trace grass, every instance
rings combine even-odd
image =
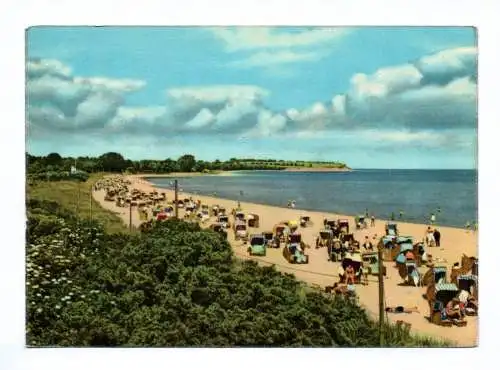
[[[27,197],[59,202],[63,207],[73,212],[80,218],[90,218],[91,189],[93,184],[105,174],[99,174],[92,174],[86,182],[66,181],[55,181],[49,182],[43,181],[39,181],[27,185]],[[108,233],[113,233],[128,232],[128,228],[117,215],[101,207],[94,199],[92,202],[92,219],[100,222]]]

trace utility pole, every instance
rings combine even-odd
[[[90,191],[90,213],[89,217],[91,222],[92,222],[93,212],[93,208],[92,210],[93,204],[93,194],[94,184],[92,184]]]
[[[381,348],[384,344],[383,335],[384,315],[385,313],[384,304],[384,282],[383,271],[384,267],[383,260],[383,247],[384,249],[383,243],[380,243],[378,247],[378,265],[379,271],[378,275],[379,293],[379,344]]]
[[[76,212],[78,219],[79,217],[79,209],[80,197],[80,193],[81,185],[79,181],[78,183],[77,200],[76,208]]]
[[[176,178],[174,181],[174,187],[175,195],[174,199],[175,203],[175,218],[178,218],[178,181]]]
[[[132,232],[132,201],[130,201],[129,206],[129,231]]]

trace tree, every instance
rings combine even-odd
[[[179,169],[179,171],[184,172],[192,172],[193,169],[196,163],[196,160],[194,156],[189,154],[185,154],[178,159],[177,162]]]
[[[62,158],[58,153],[51,153],[46,156],[45,161],[46,165],[58,166],[61,164]]]
[[[120,153],[113,152],[109,152],[100,156],[98,159],[99,166],[106,172],[121,172],[127,168],[127,162]]]

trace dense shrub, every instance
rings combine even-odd
[[[85,172],[80,171],[73,173],[66,171],[49,171],[45,172],[34,173],[28,174],[27,181],[75,181],[84,182],[88,180],[89,174]]]
[[[349,301],[328,297],[297,281],[293,275],[280,273],[273,267],[260,267],[253,261],[240,262],[234,258],[230,245],[216,233],[201,229],[198,225],[172,220],[156,224],[146,233],[139,235],[108,235],[96,224],[76,220],[54,203],[30,201],[28,207],[27,280],[27,341],[28,345],[59,346],[317,346],[376,346],[378,339],[377,325],[368,318],[364,310]],[[388,345],[415,345],[407,331],[388,335]]]

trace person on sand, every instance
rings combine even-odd
[[[355,284],[355,271],[352,265],[348,265],[346,269],[345,268],[346,284],[349,285],[349,283],[354,284]]]
[[[468,233],[470,229],[471,225],[469,221],[467,221],[465,225],[466,231]]]
[[[296,205],[295,201],[294,199],[291,203],[291,208],[294,209]]]
[[[431,247],[435,246],[435,242],[434,235],[432,228],[430,226],[427,228],[426,239],[426,245],[429,247]]]
[[[365,218],[368,218],[369,216],[368,208],[366,208],[365,211]]]
[[[372,252],[373,248],[373,245],[369,239],[369,237],[367,236],[365,236],[365,240],[363,244],[363,248],[366,250],[371,250]]]
[[[371,225],[370,225],[371,227],[375,227],[375,217],[373,213],[371,215]]]
[[[346,294],[347,292],[347,285],[342,283],[335,282],[333,286],[329,287],[326,288],[326,292],[333,292],[336,294]]]
[[[411,313],[416,312],[414,313],[419,313],[418,307],[409,307],[397,306],[395,307],[386,307],[385,310],[386,312],[391,313]]]
[[[430,219],[430,223],[433,224],[435,224],[436,220],[436,217],[434,213],[431,213]]]
[[[438,229],[435,229],[433,234],[436,246],[436,247],[440,247],[441,234],[440,233]]]
[[[406,252],[405,257],[408,261],[415,261],[415,257],[412,251],[410,250]]]
[[[445,313],[447,318],[452,319],[462,319],[462,313],[460,309],[460,301],[458,298],[454,298],[450,301],[449,301],[445,308]]]

